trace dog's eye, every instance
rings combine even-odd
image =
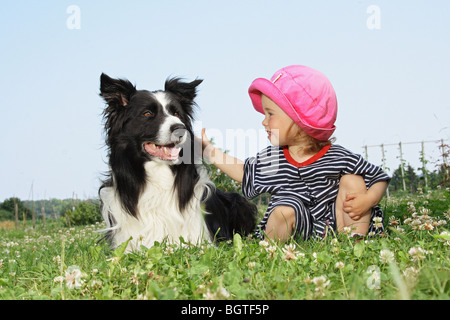
[[[174,112],[173,116],[174,114],[174,116],[179,118],[180,116],[181,115],[177,112]]]
[[[153,117],[153,113],[150,111],[145,111],[143,115],[145,116],[143,117]]]

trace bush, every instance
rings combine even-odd
[[[15,206],[17,203],[18,212],[18,216],[19,220],[22,220],[24,215],[26,216],[26,219],[31,219],[32,215],[30,209],[26,207],[25,206],[24,202],[20,200],[21,199],[15,197],[11,197],[11,198],[4,200],[4,202],[0,203],[0,220],[14,220],[15,218]]]
[[[13,220],[15,218],[13,213],[4,209],[1,209],[0,207],[0,221],[11,220]]]
[[[102,220],[100,209],[98,204],[91,201],[84,201],[79,204],[74,210],[66,210],[65,215],[65,224],[67,225],[70,223],[71,226],[78,225],[84,225],[93,224]]]

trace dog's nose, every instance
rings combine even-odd
[[[180,135],[184,135],[184,130],[186,130],[186,127],[182,124],[177,123],[177,124],[172,125],[170,128],[170,129],[172,133],[179,132],[182,134]]]
[[[177,142],[180,142],[185,135],[186,133],[186,127],[182,124],[175,124],[171,126],[170,129],[172,133],[172,137],[174,137]]]

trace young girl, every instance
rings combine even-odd
[[[338,232],[349,226],[354,234],[383,233],[382,211],[377,205],[383,196],[390,178],[378,167],[367,162],[359,155],[355,154],[341,146],[332,143],[334,139],[330,138],[335,129],[337,106],[336,96],[332,85],[322,73],[305,66],[289,66],[276,72],[270,80],[259,78],[253,81],[249,89],[249,94],[255,110],[266,115],[262,123],[272,145],[243,162],[213,147],[202,129],[202,140],[205,158],[233,179],[241,183],[244,196],[251,199],[263,193],[271,193],[271,199],[264,217],[257,227],[256,234],[260,237],[284,241],[293,236],[298,236],[304,239],[312,237],[324,237],[330,228]]]

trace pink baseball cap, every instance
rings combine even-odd
[[[335,92],[329,80],[321,73],[309,67],[298,65],[293,65],[281,69],[274,74],[270,80],[262,78],[255,79],[250,86],[248,91],[254,107],[259,112],[264,114],[261,102],[261,94],[265,95],[273,101],[310,136],[319,140],[324,141],[328,140],[336,129],[335,124],[337,113],[337,101]]]

